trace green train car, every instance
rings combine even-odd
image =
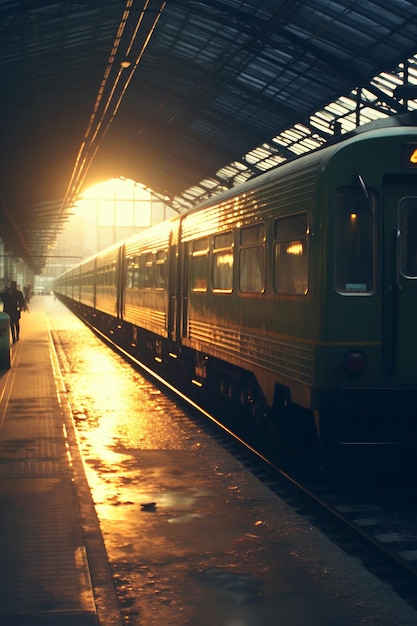
[[[56,281],[55,291],[71,306],[131,350],[195,386],[240,407],[258,423],[277,425],[292,418],[291,407],[300,407],[313,424],[326,459],[337,458],[343,449],[361,448],[413,450],[416,438],[417,370],[415,363],[417,344],[414,317],[417,301],[417,129],[413,126],[392,126],[366,130],[365,126],[352,135],[244,183],[171,220],[132,237],[67,272]],[[100,301],[100,285],[106,283],[111,296],[104,308]]]

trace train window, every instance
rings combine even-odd
[[[190,273],[189,272],[191,289],[195,292],[206,292],[208,283],[208,238],[206,237],[191,242]]]
[[[82,276],[81,284],[82,286],[82,291],[86,294],[92,294],[94,289],[94,277],[93,272],[89,271]]]
[[[165,270],[166,254],[166,250],[156,252],[156,257],[155,280],[155,289],[165,289],[165,280],[166,274]]]
[[[101,289],[105,287],[108,283],[108,275],[109,271],[107,266],[103,266],[98,270],[97,281],[97,286]]]
[[[144,287],[149,289],[154,286],[154,279],[153,254],[149,253],[143,256],[145,261],[144,266]]]
[[[139,289],[150,289],[155,288],[156,274],[155,266],[156,267],[154,255],[153,253],[144,253],[134,259],[134,286]]]
[[[133,288],[134,284],[134,263],[132,258],[127,259],[126,280],[126,288],[129,289]]]
[[[289,216],[276,219],[274,225],[274,289],[276,293],[292,295],[305,295],[308,290],[308,219],[306,213]]]
[[[213,259],[213,290],[221,292],[231,292],[233,284],[233,232],[231,231],[214,236]]]
[[[400,255],[401,263],[400,267],[402,275],[412,278],[417,278],[417,197],[406,197],[401,200],[399,206],[400,231],[401,235],[400,242]]]
[[[148,254],[145,253],[140,255],[137,259],[138,263],[137,274],[137,289],[143,289],[147,287],[147,281],[149,277],[149,267],[147,264],[148,258]]]
[[[353,187],[338,190],[336,200],[335,237],[336,290],[344,294],[363,294],[375,292],[376,287],[376,195],[371,191],[367,190],[367,194],[360,188]]]
[[[105,286],[109,287],[111,286],[115,286],[116,284],[116,268],[114,264],[108,264],[105,269]]]
[[[126,288],[129,289],[137,288],[139,280],[138,279],[139,261],[139,257],[128,258],[127,267],[126,284]]]
[[[98,270],[97,279],[97,285],[100,289],[101,288],[105,285],[105,269],[106,268],[102,267]]]
[[[132,274],[133,272],[132,281],[132,287],[137,288],[139,287],[139,257],[135,256],[133,260],[133,269]]]
[[[262,293],[265,288],[265,227],[264,223],[260,223],[242,228],[240,232],[239,271],[239,288],[242,293]]]

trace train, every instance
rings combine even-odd
[[[66,271],[55,280],[54,293],[75,312],[127,350],[210,397],[236,407],[258,426],[284,431],[297,412],[303,415],[302,428],[312,429],[319,445],[324,465],[334,468],[341,459],[359,450],[413,455],[416,440],[417,356],[416,310],[417,296],[417,127],[390,120],[389,125],[362,127],[332,143],[257,176],[190,209],[106,249]]]

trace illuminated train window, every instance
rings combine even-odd
[[[135,258],[135,279],[137,279],[137,288],[142,289],[152,289],[154,286],[154,255],[151,253],[144,253],[139,256]]]
[[[157,251],[155,259],[156,260],[155,275],[155,289],[166,289],[166,265],[167,251],[165,250]]]
[[[275,219],[274,225],[274,289],[276,293],[292,295],[305,295],[308,291],[308,239],[309,231],[307,213],[303,213]]]
[[[265,225],[262,223],[253,225],[242,228],[240,232],[239,271],[239,291],[249,293],[263,293],[265,289]]]
[[[136,256],[128,259],[127,265],[126,284],[126,288],[129,289],[138,288],[139,284],[139,258],[140,257]]]
[[[376,232],[376,194],[371,191],[366,190],[366,194],[360,187],[347,187],[338,190],[336,198],[335,231],[335,287],[338,292],[346,295],[355,294],[367,295],[375,292],[377,287],[376,262],[377,237]]]
[[[189,278],[192,291],[197,292],[206,292],[208,285],[208,236],[189,243],[190,249],[190,257]]]
[[[230,231],[214,236],[213,249],[213,290],[220,292],[231,292],[233,285],[233,231]]]

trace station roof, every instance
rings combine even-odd
[[[407,111],[416,96],[401,95],[400,86],[417,84],[417,6],[414,0],[88,0],[2,0],[0,7],[0,75],[1,79],[0,122],[0,233],[11,255],[22,257],[37,274],[43,268],[50,250],[79,193],[96,182],[121,176],[139,181],[166,198],[180,212],[202,197],[234,184],[327,141],[336,127],[344,132],[371,119]]]

